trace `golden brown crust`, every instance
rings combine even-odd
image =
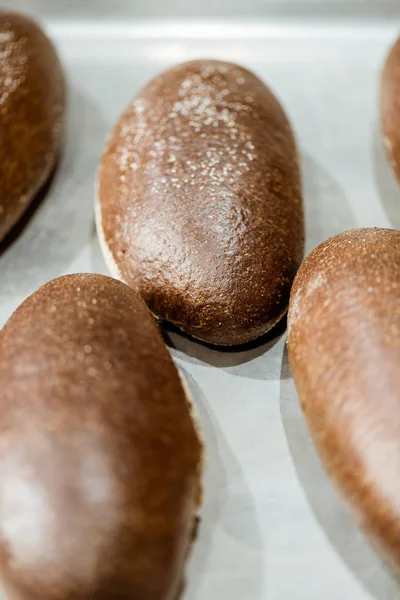
[[[155,323],[144,303],[131,288],[110,278],[98,275],[70,275],[52,281],[41,288],[18,308],[0,333],[0,565],[2,578],[19,600],[124,600],[174,600],[179,587],[198,506],[202,449],[180,379]]]
[[[244,343],[266,332],[286,311],[291,283],[302,258],[304,238],[303,214],[298,160],[294,137],[287,119],[278,101],[259,79],[243,68],[221,61],[201,60],[178,65],[155,78],[136,97],[119,120],[106,146],[99,173],[99,205],[98,224],[108,255],[123,280],[139,291],[154,314],[173,323],[194,337],[216,344],[230,345]]]
[[[56,161],[62,139],[64,120],[65,87],[62,69],[53,45],[36,23],[22,15],[0,10],[0,241],[6,235],[25,211],[38,191],[50,175]]]
[[[288,319],[288,347],[290,363],[306,419],[327,471],[334,479],[350,503],[361,525],[374,536],[383,550],[400,568],[400,491],[398,474],[400,466],[400,231],[380,229],[361,229],[347,232],[328,240],[311,253],[298,272],[292,288]]]

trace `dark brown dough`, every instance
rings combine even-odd
[[[220,61],[200,60],[177,66],[156,77],[138,94],[117,123],[106,146],[100,169],[97,221],[104,252],[113,274],[138,290],[156,316],[173,323],[192,336],[213,344],[234,345],[249,341],[268,331],[286,312],[292,280],[302,259],[304,239],[303,213],[298,158],[291,127],[280,104],[267,87],[254,75],[241,67]]]
[[[65,92],[63,72],[54,47],[37,24],[24,16],[16,13],[0,11],[0,242],[26,210],[36,194],[49,177],[55,165],[63,135]]]
[[[17,600],[174,600],[182,580],[183,569],[200,500],[200,479],[202,447],[180,378],[153,319],[141,298],[130,287],[101,275],[71,275],[54,280],[42,287],[18,308],[0,334],[0,571],[2,581]]]
[[[386,555],[400,568],[400,488],[399,483],[400,461],[400,231],[381,229],[360,229],[347,232],[328,240],[311,253],[300,269],[293,285],[288,318],[288,348],[291,367],[307,422],[326,469],[349,502],[361,526],[373,536]]]

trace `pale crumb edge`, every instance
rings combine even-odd
[[[205,457],[205,442],[199,419],[198,412],[196,407],[187,381],[181,370],[175,362],[173,361],[179,377],[180,379],[196,434],[201,446],[201,450],[200,459],[197,466],[197,480],[198,492],[192,510],[192,518],[193,526],[192,535],[195,529],[197,520],[199,519],[199,512],[203,502],[203,478],[206,460]],[[193,537],[191,536],[188,541],[188,546],[187,553],[189,554],[193,545],[194,541]],[[178,593],[178,599],[180,596]]]
[[[100,200],[100,171],[101,167],[100,166],[96,174],[95,187],[95,193],[94,206],[96,230],[100,246],[106,265],[112,277],[119,280],[124,283],[126,283],[123,279],[120,271],[107,244],[103,227]]]
[[[200,473],[202,473],[204,469],[205,460],[204,455],[205,442],[201,427],[197,409],[194,402],[189,386],[181,370],[174,361],[175,368],[176,368],[184,391],[186,399],[188,403],[190,413],[197,435],[202,447],[202,454],[200,464]]]

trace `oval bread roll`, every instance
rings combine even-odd
[[[42,287],[21,305],[6,324],[0,335],[0,569],[2,584],[15,600],[176,600],[199,506],[202,448],[180,378],[154,321],[144,303],[127,285],[100,275],[70,275],[52,281]]]
[[[139,291],[154,314],[161,319],[171,322],[191,336],[213,344],[230,345],[245,343],[268,331],[286,313],[291,283],[303,256],[304,230],[298,157],[291,127],[281,105],[268,88],[253,73],[233,64],[208,59],[178,65],[155,78],[138,94],[117,123],[107,144],[100,167],[97,212],[98,230],[106,259],[113,274]]]
[[[292,289],[288,320],[288,349],[290,363],[306,420],[325,467],[351,505],[361,526],[371,533],[385,554],[400,567],[400,507],[399,503],[400,441],[400,231],[381,229],[361,229],[347,232],[330,239],[312,252],[299,270]]]
[[[0,242],[26,210],[33,198],[49,177],[54,166],[59,152],[63,132],[65,87],[62,69],[53,45],[36,23],[19,14],[0,10]]]
[[[381,82],[381,90],[380,94],[381,100],[381,127],[384,144],[387,154],[396,177],[400,180],[400,37],[391,49],[388,56],[382,73]]]

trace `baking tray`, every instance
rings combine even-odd
[[[50,188],[17,237],[4,249],[0,257],[0,320],[2,324],[21,301],[45,281],[62,274],[80,271],[107,272],[94,230],[93,195],[95,174],[106,134],[131,97],[152,76],[173,63],[197,57],[214,57],[238,62],[255,71],[274,90],[286,108],[295,129],[300,148],[307,219],[307,251],[332,234],[357,226],[400,227],[400,194],[383,156],[377,121],[378,74],[386,52],[397,31],[397,21],[376,20],[376,1],[368,18],[368,5],[359,3],[359,19],[337,13],[336,18],[293,19],[276,17],[239,20],[142,20],[117,17],[107,20],[99,9],[96,18],[87,12],[80,21],[78,3],[71,2],[67,19],[56,2],[36,2],[37,11],[58,47],[69,78],[69,108],[67,146]],[[354,523],[323,472],[303,422],[288,366],[283,325],[259,343],[238,351],[217,351],[170,331],[168,338],[173,357],[188,379],[204,432],[207,454],[204,503],[198,538],[191,556],[184,600],[400,600],[400,588]],[[20,2],[21,7],[35,9],[35,3]],[[392,10],[393,2],[378,4]]]

